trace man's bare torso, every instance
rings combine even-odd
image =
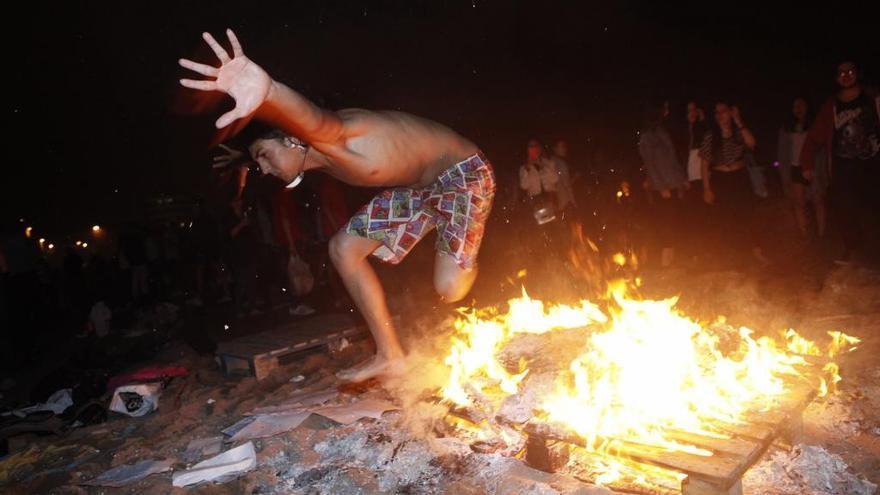
[[[310,152],[306,169],[322,168],[327,173],[349,184],[368,187],[399,186],[423,187],[433,182],[442,171],[478,152],[476,145],[443,125],[405,113],[390,111],[377,112],[358,109],[345,109],[336,113],[344,121],[344,146],[350,152],[342,155],[317,143]]]

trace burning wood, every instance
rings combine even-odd
[[[823,395],[839,381],[838,367],[831,359],[843,352],[854,350],[860,339],[830,331],[831,341],[823,348],[790,329],[777,340],[766,336],[755,338],[749,328],[734,329],[722,322],[706,328],[675,310],[676,298],[658,301],[630,299],[623,283],[614,284],[601,305],[584,300],[578,306],[546,305],[525,295],[509,302],[509,313],[501,314],[493,308],[465,312],[455,325],[456,331],[446,363],[450,376],[440,394],[457,411],[468,411],[461,426],[479,431],[479,449],[504,442],[504,427],[528,432],[527,456],[550,472],[569,459],[567,445],[549,445],[554,442],[578,446],[581,451],[601,454],[622,466],[648,464],[690,475],[688,493],[734,493],[742,475],[778,436],[795,438],[801,409],[817,394]],[[584,340],[565,349],[573,358],[559,359],[566,354],[534,341],[578,328]],[[516,339],[527,339],[540,355],[510,351]],[[532,369],[543,377],[552,373],[552,386],[531,387]],[[615,475],[606,473],[597,483],[614,483]],[[511,403],[530,411],[511,410]]]

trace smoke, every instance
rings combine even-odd
[[[406,325],[408,332],[403,336],[404,344],[409,350],[405,363],[405,371],[402,376],[387,380],[384,385],[391,395],[401,402],[404,413],[403,424],[413,435],[429,441],[437,436],[433,433],[444,420],[450,409],[439,402],[439,390],[447,381],[450,372],[443,362],[448,352],[455,317],[451,315],[438,316],[429,314],[414,319]]]

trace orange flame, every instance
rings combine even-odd
[[[612,283],[603,307],[583,299],[577,306],[551,305],[530,298],[523,289],[522,297],[509,301],[507,314],[500,314],[495,308],[462,310],[445,364],[450,376],[441,391],[442,397],[455,405],[480,408],[489,417],[495,417],[504,399],[519,392],[529,372],[528,362],[521,362],[518,370],[509,371],[498,360],[499,353],[518,334],[544,334],[555,330],[587,327],[585,351],[569,363],[560,363],[554,389],[542,397],[532,420],[564,425],[586,441],[587,448],[608,454],[609,438],[701,455],[712,453],[668,438],[666,431],[675,430],[722,437],[718,424],[742,422],[745,412],[764,409],[787,393],[793,383],[809,383],[809,374],[824,372],[820,383],[812,383],[822,395],[841,381],[837,364],[814,365],[804,356],[829,356],[854,350],[860,339],[838,332],[828,332],[832,339],[825,351],[790,328],[779,342],[767,336],[755,338],[751,329],[716,325],[706,328],[675,310],[676,298],[661,300],[638,300],[628,297],[625,283]],[[618,469],[605,469],[601,482],[612,482]]]

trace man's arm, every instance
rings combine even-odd
[[[320,151],[334,155],[345,154],[343,138],[343,122],[336,114],[319,108],[303,96],[283,84],[273,80],[263,69],[245,56],[238,40],[231,30],[226,31],[233,53],[233,57],[208,33],[203,33],[203,38],[212,49],[220,62],[219,68],[183,59],[179,61],[180,65],[194,72],[213,79],[202,80],[184,79],[180,81],[182,86],[202,91],[220,91],[226,93],[235,100],[235,107],[217,120],[216,126],[222,129],[238,119],[246,119],[255,115],[259,118],[317,147]]]
[[[270,123],[290,134],[296,136],[312,145],[327,144],[335,144],[341,141],[343,136],[343,121],[333,112],[322,109],[294,90],[279,82],[273,80],[267,98],[258,110],[257,117]]]

